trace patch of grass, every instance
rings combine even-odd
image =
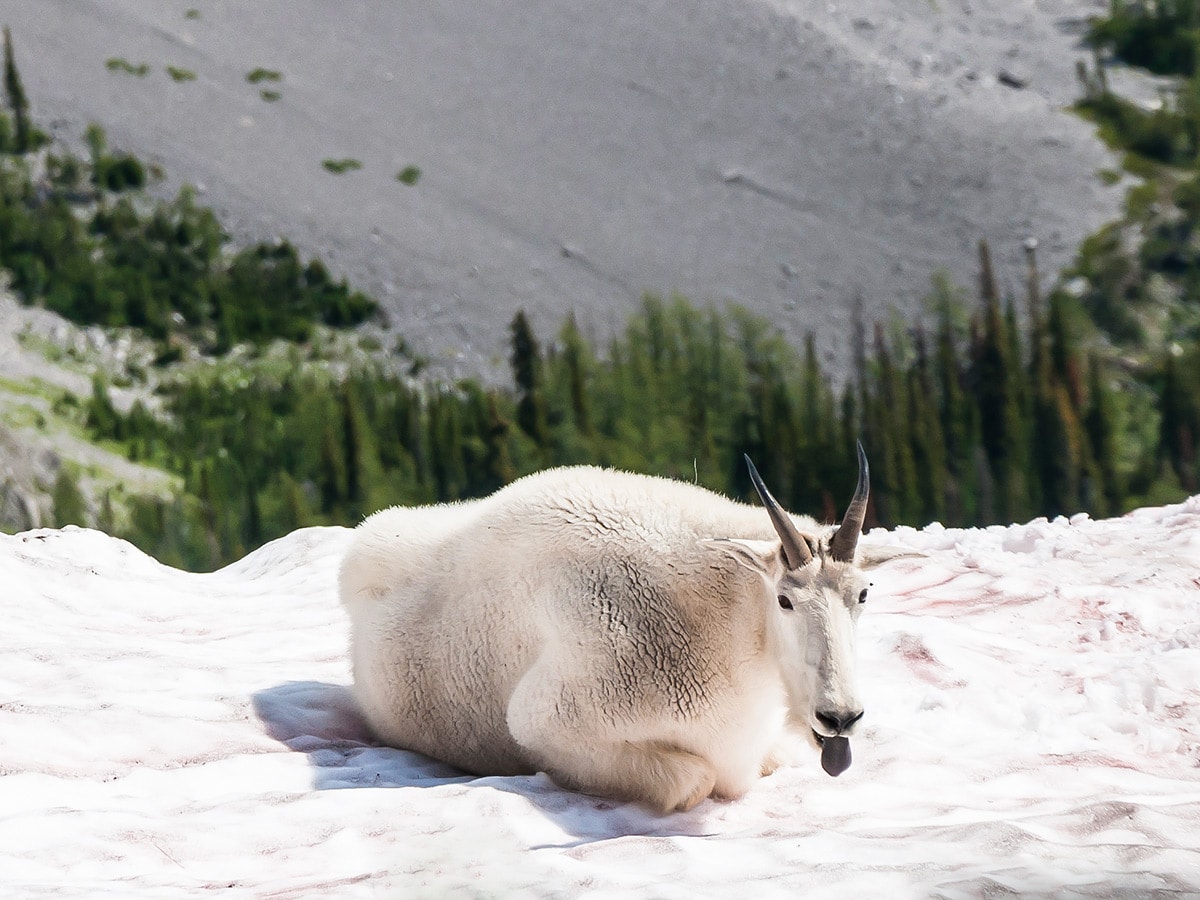
[[[179,67],[168,65],[165,70],[173,80],[177,82],[184,82],[196,80],[196,73],[191,70]]]
[[[0,393],[10,393],[27,394],[32,392],[28,383],[0,376]]]
[[[7,394],[13,396],[27,397],[32,401],[41,401],[47,408],[54,409],[56,413],[63,404],[77,399],[71,392],[55,384],[51,384],[42,378],[30,378],[23,380],[19,380],[12,378],[0,378],[0,394]]]
[[[341,159],[323,159],[322,166],[329,172],[340,175],[350,171],[361,169],[362,165],[361,161],[351,158],[345,158]]]
[[[4,393],[42,399],[54,403],[63,397],[69,395],[63,389],[39,378],[33,378],[20,381],[0,376],[0,393]]]
[[[18,342],[24,347],[40,355],[49,362],[59,365],[68,366],[75,371],[85,371],[71,363],[78,362],[77,357],[71,356],[63,347],[39,334],[28,332],[22,332],[17,337]]]
[[[246,75],[246,80],[252,84],[258,84],[264,82],[280,82],[283,77],[281,72],[275,70],[271,70],[261,67],[257,67]]]
[[[201,18],[201,14],[199,9],[193,8],[189,8],[185,13],[185,18],[191,20],[196,20]]]
[[[1127,194],[1126,199],[1127,214],[1134,219],[1143,219],[1148,216],[1153,205],[1159,201],[1160,189],[1157,182],[1150,181],[1131,188]]]
[[[111,72],[117,72],[129,74],[139,77],[144,77],[150,72],[150,66],[145,63],[133,64],[123,57],[113,57],[106,60],[105,66]]]
[[[1106,186],[1112,186],[1118,183],[1123,176],[1120,172],[1109,168],[1099,169],[1097,175],[1102,184]]]
[[[410,165],[403,168],[396,176],[396,180],[406,185],[411,186],[415,185],[418,181],[421,175],[421,169],[416,166]]]
[[[1163,171],[1163,166],[1135,152],[1131,151],[1122,155],[1122,165],[1125,170],[1136,177],[1146,180],[1152,180],[1159,177]]]
[[[263,100],[267,102],[275,102],[281,99],[282,95],[280,92],[267,89],[260,90],[260,95]]]
[[[15,404],[0,411],[0,422],[15,430],[30,430],[42,433],[47,431],[49,423],[46,415],[46,411],[27,404]]]

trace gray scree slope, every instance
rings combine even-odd
[[[604,4],[592,0],[402,3],[367,0],[185,0],[3,0],[0,17],[13,28],[20,68],[40,121],[77,145],[86,122],[105,125],[111,143],[162,164],[169,178],[162,191],[195,182],[238,238],[288,237],[382,300],[392,322],[418,348],[463,373],[503,366],[505,325],[523,306],[543,334],[555,332],[568,309],[598,338],[619,325],[644,291],[681,292],[700,302],[734,300],[769,318],[796,342],[813,329],[826,360],[841,368],[857,296],[870,318],[918,313],[932,273],[944,267],[963,285],[973,284],[976,240],[988,237],[1007,287],[1020,291],[1022,239],[1040,238],[1044,273],[1069,261],[1081,237],[1117,212],[1121,191],[1102,186],[1095,171],[1113,163],[1086,125],[1062,109],[1079,94],[1074,74],[1083,16],[1103,11],[1106,3],[1038,0],[857,0],[853,3],[747,0]],[[111,56],[153,67],[144,79],[105,70]],[[364,168],[338,176],[321,168],[323,158],[357,158]],[[281,84],[250,85],[245,75],[258,66],[283,72]],[[411,163],[424,173],[415,188],[398,183],[394,175]],[[176,83],[165,72],[167,64],[195,71],[196,80]],[[1028,83],[1020,90],[1001,83],[1002,72]],[[261,86],[280,91],[277,103],[262,100]]]

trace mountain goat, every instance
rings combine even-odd
[[[483,500],[379,511],[360,525],[340,571],[340,597],[351,618],[354,697],[379,739],[479,774],[526,774],[544,770],[563,786],[593,794],[638,801],[664,812],[690,809],[707,797],[736,799],[781,763],[797,729],[821,747],[822,766],[834,776],[850,765],[848,736],[863,714],[855,684],[854,629],[869,586],[855,558],[870,489],[867,461],[860,444],[858,487],[839,528],[787,514],[772,497],[747,456],[749,470],[766,512],[682,482],[589,467],[560,468],[524,477]]]

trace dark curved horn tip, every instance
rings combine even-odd
[[[856,441],[857,453],[860,471],[859,489],[864,487],[863,482],[866,482],[865,488],[869,491],[869,466],[866,454],[860,439]],[[856,497],[858,492],[856,489]]]
[[[856,546],[864,524],[869,494],[869,464],[860,439],[856,443],[859,470],[857,485],[841,525],[830,541],[831,553],[835,559],[846,561],[853,560]]]
[[[789,569],[796,569],[812,561],[812,553],[807,543],[799,533],[794,524],[766,487],[762,479],[748,454],[743,454],[752,481],[780,539],[785,562]]]

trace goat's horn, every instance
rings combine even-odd
[[[869,468],[865,452],[860,441],[856,443],[859,467],[858,481],[856,490],[840,526],[830,541],[830,551],[833,559],[841,561],[852,561],[858,540],[861,534],[865,518],[869,492]]]
[[[809,563],[812,559],[812,553],[806,540],[801,536],[791,519],[769,492],[749,456],[744,455],[752,481],[780,539],[785,562],[789,570],[797,569]]]

